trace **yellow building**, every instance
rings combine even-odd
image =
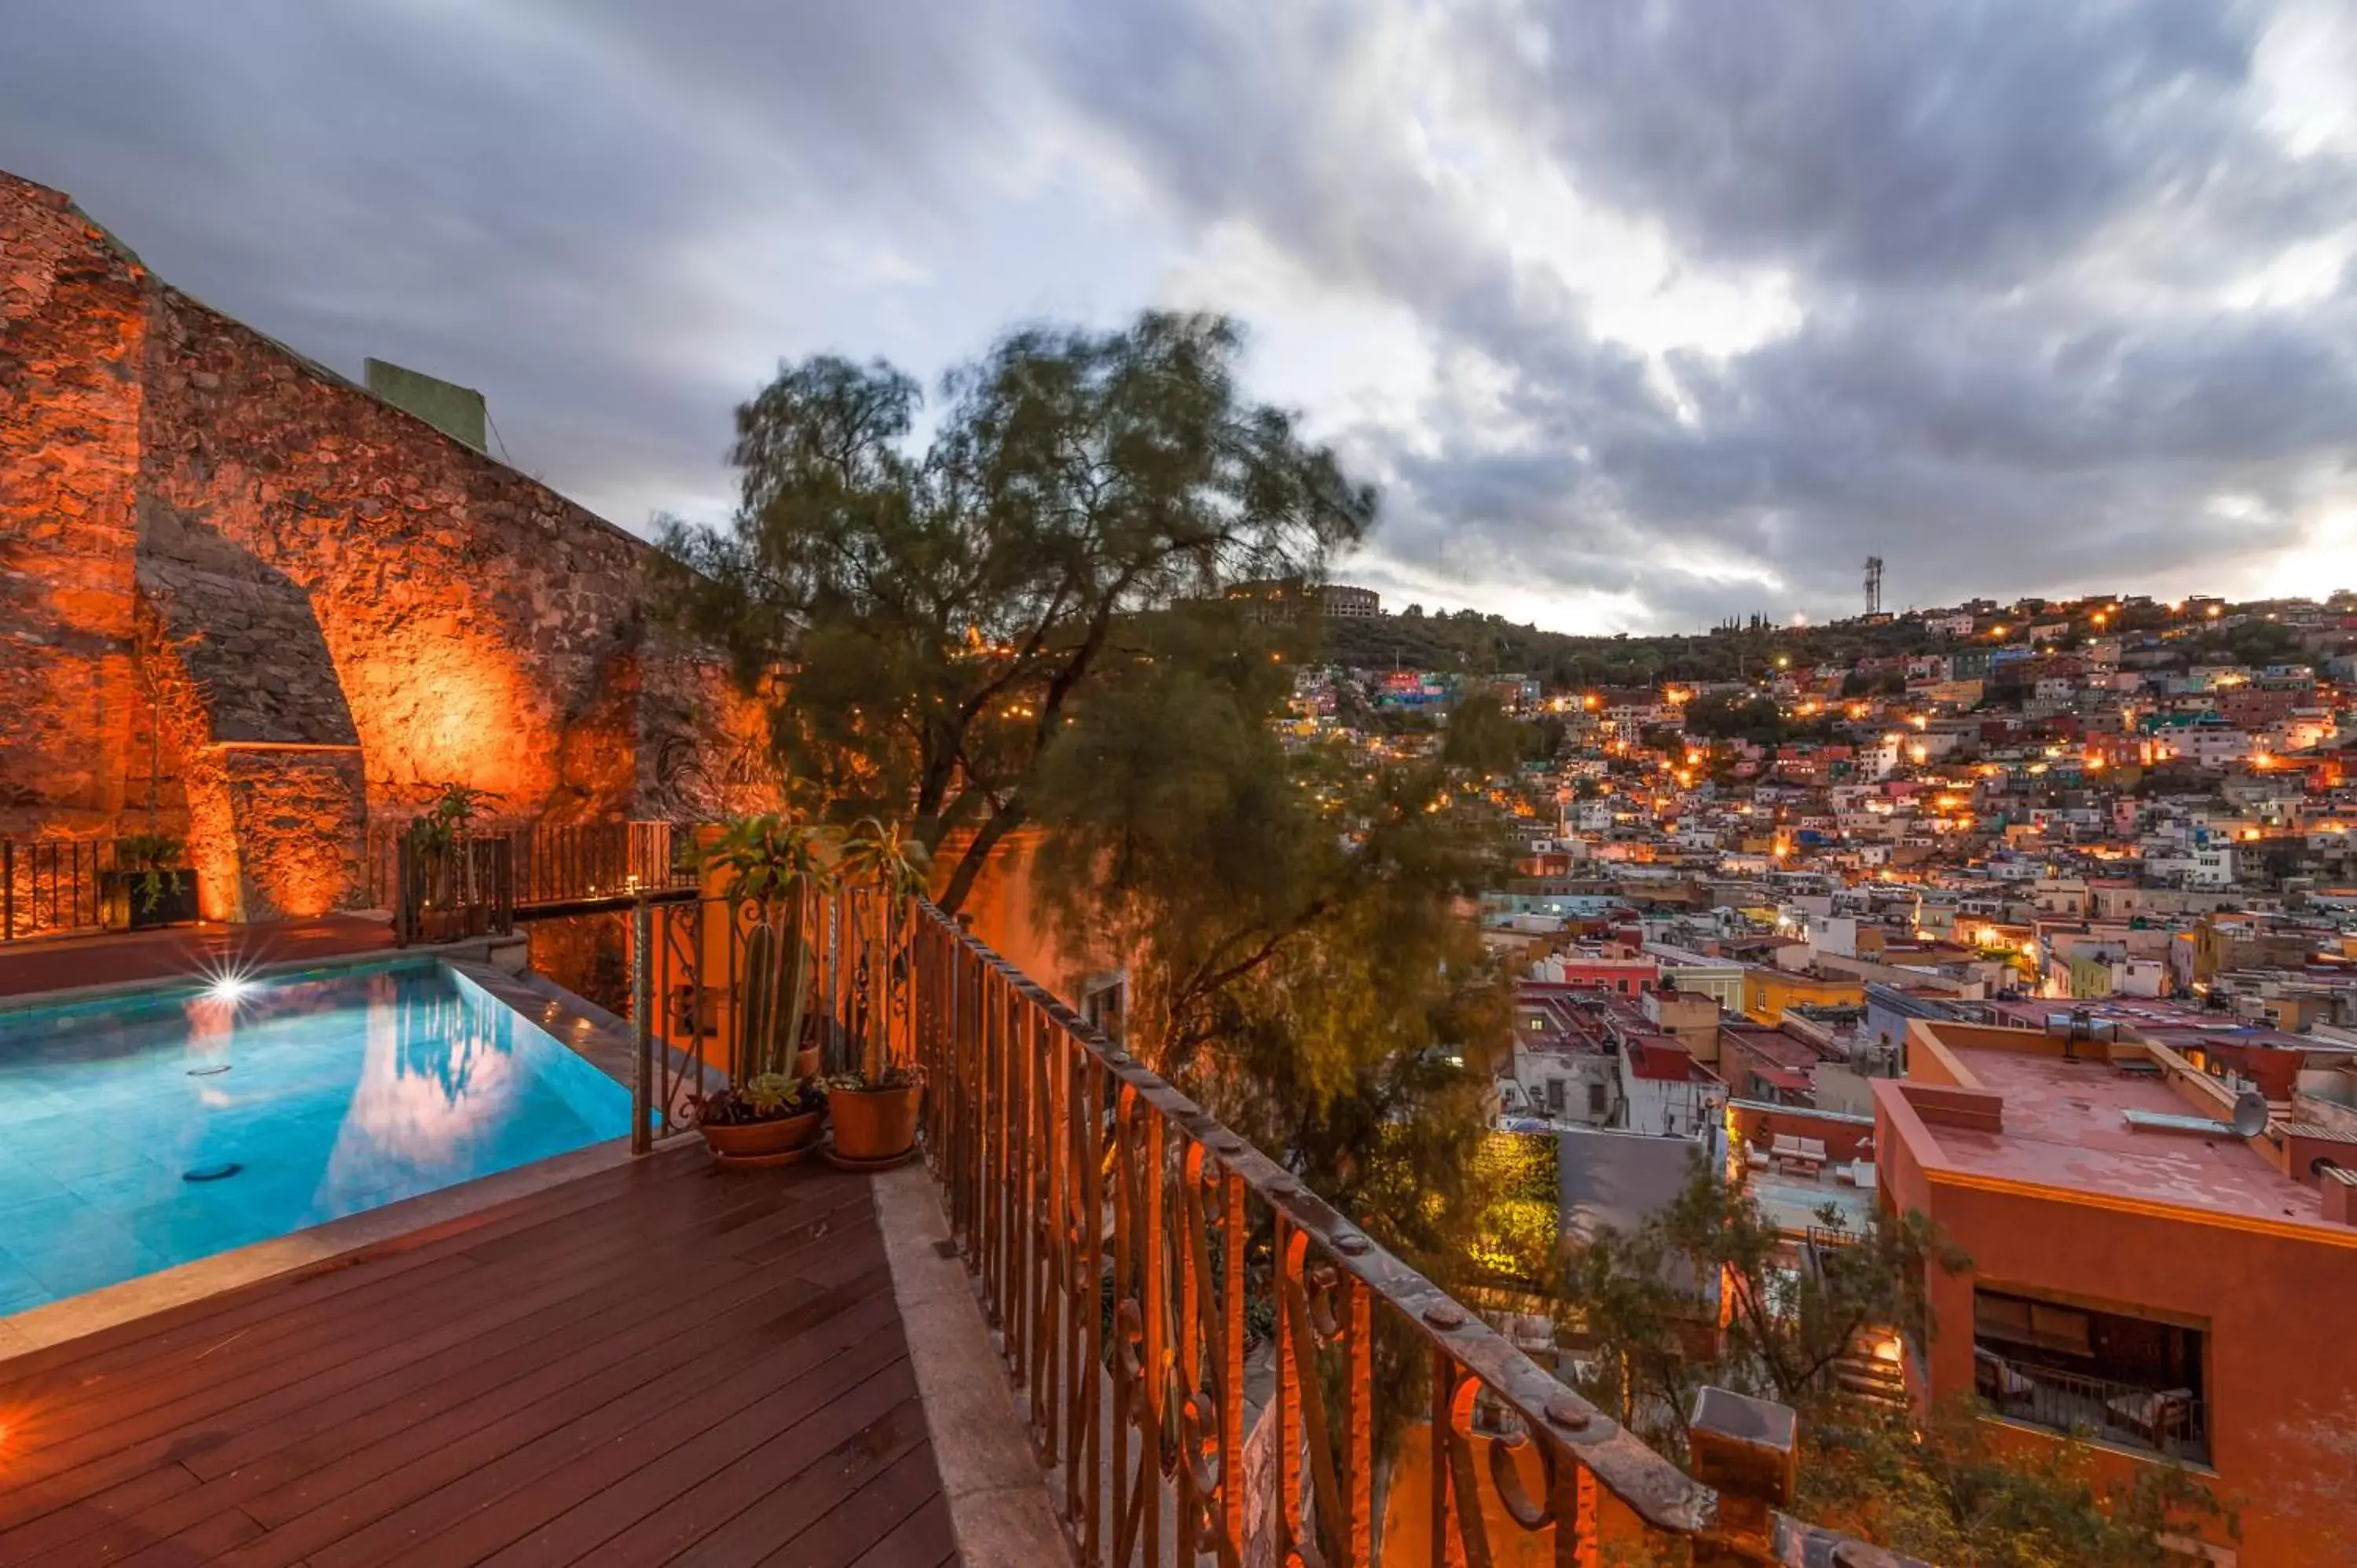
[[[1773,1026],[1786,1009],[1797,1005],[1864,1006],[1865,998],[1864,982],[1857,976],[1807,971],[1787,971],[1758,965],[1747,967],[1744,982],[1744,1012],[1755,1021]]]

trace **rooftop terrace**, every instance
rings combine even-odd
[[[2179,1117],[2197,1114],[2197,1106],[2156,1079],[2125,1076],[2106,1063],[1949,1042],[1949,1052],[1980,1085],[2003,1100],[2003,1132],[1990,1133],[1938,1122],[1927,1127],[1943,1155],[1958,1167],[2007,1179],[2248,1218],[2324,1225],[2317,1192],[2281,1174],[2243,1141],[2222,1131],[2215,1135],[2173,1131],[2131,1130],[2123,1113],[2131,1111]]]

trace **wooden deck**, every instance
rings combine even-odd
[[[721,1174],[697,1151],[672,1151],[231,1293],[0,1363],[0,1563],[180,1565],[683,1563],[932,1568],[955,1560],[954,1541],[866,1179],[815,1165],[780,1172]]]

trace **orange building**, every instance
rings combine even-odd
[[[2264,1110],[2163,1045],[2138,1039],[2069,1040],[2044,1033],[1917,1020],[1910,1024],[1905,1079],[1875,1083],[1877,1183],[1886,1205],[1927,1213],[1973,1260],[1970,1271],[1928,1281],[1937,1323],[1930,1345],[1910,1347],[1916,1391],[1936,1402],[1977,1392],[1995,1422],[2030,1444],[2075,1429],[2093,1444],[2104,1479],[2127,1481],[2141,1468],[2181,1462],[2240,1514],[2240,1540],[2217,1528],[2190,1560],[2266,1567],[2341,1562],[2357,1533],[2357,1495],[2348,1487],[2351,1436],[2357,1423],[2357,1142]]]

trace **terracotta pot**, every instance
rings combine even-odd
[[[794,1076],[800,1079],[811,1079],[820,1072],[821,1052],[819,1046],[810,1046],[797,1052],[793,1070]]]
[[[774,1120],[739,1124],[705,1125],[699,1128],[712,1155],[721,1164],[730,1165],[763,1165],[790,1164],[806,1156],[816,1144],[823,1112],[813,1111]]]
[[[828,1099],[836,1153],[844,1158],[857,1161],[890,1160],[905,1155],[914,1146],[920,1090],[913,1084],[889,1090],[832,1090]]]

